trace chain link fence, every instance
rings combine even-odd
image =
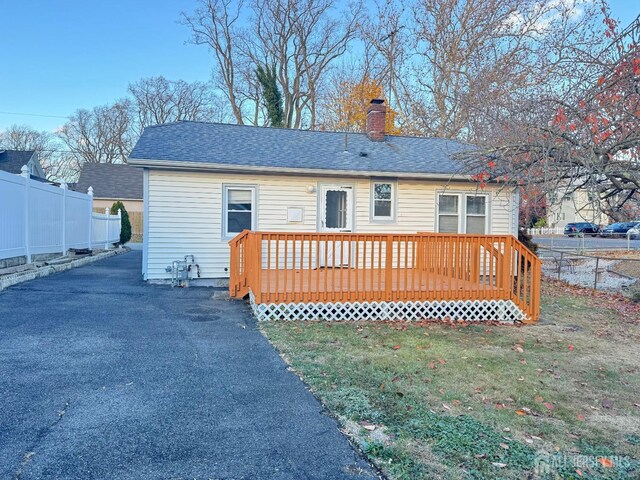
[[[607,254],[599,255],[593,252],[587,254],[581,251],[562,250],[538,246],[538,256],[543,262],[543,274],[551,278],[556,278],[572,284],[595,289],[612,291],[621,290],[627,290],[636,285],[640,271],[640,258],[609,256]],[[623,261],[626,268],[617,268]]]

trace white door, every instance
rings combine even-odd
[[[321,217],[319,226],[321,232],[325,232],[346,233],[353,232],[353,187],[340,185],[323,185],[320,190]],[[321,244],[321,248],[319,252],[319,266],[331,267],[344,266],[348,262],[349,254],[349,242],[336,241]]]

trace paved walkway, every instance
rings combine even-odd
[[[336,422],[322,413],[322,408],[296,376],[286,370],[286,365],[257,329],[244,302],[211,299],[212,290],[203,288],[178,289],[147,285],[140,280],[141,252],[133,252],[73,270],[16,286],[0,294],[0,478],[27,479],[267,479],[355,479],[376,477],[337,429]]]

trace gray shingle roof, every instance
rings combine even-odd
[[[22,166],[26,165],[34,154],[35,151],[2,150],[1,150],[0,151],[0,170],[15,174],[20,174]]]
[[[340,171],[435,174],[450,174],[461,173],[462,164],[454,159],[451,155],[473,147],[462,143],[445,139],[397,136],[387,136],[385,142],[370,141],[365,133],[347,133],[347,152],[345,152],[345,134],[340,132],[311,131],[257,127],[199,122],[183,121],[149,127],[145,129],[129,157],[129,163],[136,164],[136,160],[148,160],[174,162],[189,162],[248,167],[269,167]]]
[[[81,192],[86,192],[89,186],[93,187],[94,196],[96,198],[131,199],[143,199],[143,170],[124,164],[85,163],[82,168],[79,179],[74,190]]]

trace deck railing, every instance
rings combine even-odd
[[[241,297],[252,291],[256,303],[389,301],[464,300],[511,300],[525,313],[528,321],[536,321],[539,315],[541,261],[515,238],[509,235],[465,235],[426,233],[408,234],[322,233],[294,233],[245,231],[231,241],[230,293],[232,297]]]

